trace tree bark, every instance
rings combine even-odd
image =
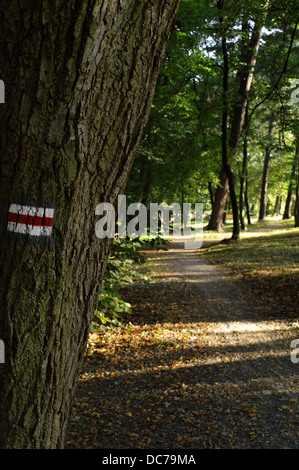
[[[214,230],[219,232],[223,231],[223,220],[226,204],[229,186],[229,185],[226,173],[222,166],[219,177],[219,183],[214,194],[214,201],[211,215],[209,223],[205,229],[208,230]]]
[[[245,199],[245,203],[248,226],[249,225],[251,224],[250,211],[249,203],[248,198],[248,168],[246,169],[245,186],[245,193],[244,195]]]
[[[269,172],[269,167],[271,152],[271,142],[273,137],[274,129],[274,121],[275,120],[271,119],[269,124],[268,137],[268,144],[265,153],[265,157],[264,161],[262,181],[261,190],[260,206],[259,215],[259,220],[263,220],[266,218],[267,198],[267,192]]]
[[[110,247],[111,240],[97,238],[94,230],[96,222],[95,209],[100,202],[114,203],[126,182],[144,125],[148,117],[157,78],[180,0],[147,1],[95,0],[44,1],[2,0],[0,9],[1,23],[0,40],[3,53],[0,59],[0,68],[6,88],[6,103],[0,105],[1,138],[0,223],[0,267],[2,275],[0,291],[0,337],[4,341],[6,362],[0,366],[0,448],[63,448],[75,389]],[[10,204],[54,209],[54,221],[51,236],[41,237],[7,231]]]
[[[227,136],[228,112],[228,78],[229,74],[228,55],[226,39],[225,32],[222,35],[222,43],[223,65],[223,99],[222,122],[222,162],[227,178],[228,178],[230,195],[232,205],[233,215],[233,221],[234,221],[232,238],[237,241],[239,237],[239,228],[238,209],[236,196],[234,186],[234,175],[231,166],[228,161]],[[221,12],[223,7],[222,2],[217,2]],[[223,25],[223,18],[224,17],[220,16],[220,24]]]
[[[281,207],[281,189],[277,192],[275,204],[274,206],[273,215],[277,215],[278,216],[280,215]]]
[[[247,105],[245,115],[245,132],[243,142],[243,155],[242,168],[240,178],[240,195],[239,199],[240,199],[239,203],[240,207],[240,225],[242,230],[245,230],[245,225],[243,213],[244,202],[246,207],[247,213],[247,217],[249,212],[247,196],[247,174],[248,152],[248,124],[249,126],[248,119],[248,107]],[[250,221],[250,215],[249,218]]]
[[[299,185],[297,185],[296,190],[296,201],[294,214],[295,220],[295,227],[299,227]]]
[[[293,188],[289,188],[286,200],[284,212],[283,216],[283,220],[291,218],[291,209],[294,196],[295,192]]]
[[[243,175],[241,173],[240,178],[240,189],[239,202],[240,220],[240,224],[241,230],[245,230],[245,225],[243,212],[244,210],[244,183],[245,179]]]

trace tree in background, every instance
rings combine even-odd
[[[267,194],[269,174],[269,168],[271,152],[271,147],[273,139],[274,129],[274,120],[273,116],[270,116],[269,124],[268,135],[267,145],[265,151],[265,155],[263,168],[263,172],[261,190],[260,204],[259,215],[259,220],[263,220],[266,218],[267,200]]]
[[[293,3],[272,1],[262,5],[258,2],[228,2],[222,3],[207,0],[199,4],[198,0],[187,1],[183,0],[169,46],[150,117],[127,188],[128,194],[135,195],[138,188],[147,188],[147,200],[172,201],[203,201],[206,212],[212,212],[206,229],[221,230],[227,205],[228,179],[223,164],[223,149],[227,149],[227,169],[242,174],[241,183],[234,178],[234,193],[241,185],[240,204],[243,212],[243,192],[246,187],[246,206],[249,217],[249,206],[258,206],[263,169],[261,164],[265,154],[265,144],[268,140],[268,128],[265,117],[270,109],[274,108],[277,119],[277,132],[283,132],[283,112],[286,108],[291,92],[288,84],[291,77],[296,77],[298,66],[296,59],[296,16]],[[274,140],[275,150],[269,182],[268,195],[271,199],[277,170],[284,160],[288,161],[291,148],[283,148],[279,155],[275,136]],[[226,39],[228,68],[227,103],[223,104],[223,52],[220,39],[224,34]],[[227,113],[227,145],[223,144],[221,125],[225,106]],[[143,179],[148,173],[143,170],[146,160],[150,161],[151,173],[150,184],[144,184]],[[229,197],[229,208],[237,207],[236,197]],[[246,134],[246,168],[242,169],[244,153],[244,140]],[[245,127],[243,118],[248,103],[248,119]],[[219,25],[219,11],[223,13],[223,23]],[[235,217],[235,228],[238,232],[238,213]],[[282,196],[286,189],[283,183]]]

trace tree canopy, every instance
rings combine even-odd
[[[221,126],[223,111],[227,112],[227,123],[228,133],[232,131],[234,110],[240,103],[240,77],[250,69],[249,58],[256,26],[261,27],[261,37],[250,89],[246,95],[247,121],[242,124],[235,160],[232,164],[236,193],[240,192],[240,177],[246,171],[246,189],[249,203],[254,215],[259,209],[265,151],[270,149],[269,178],[267,190],[267,213],[273,213],[277,194],[281,194],[281,202],[286,202],[298,140],[298,106],[296,102],[296,91],[298,71],[298,45],[297,13],[295,2],[226,2],[183,0],[181,4],[156,92],[149,120],[140,146],[126,191],[133,199],[148,202],[152,200],[203,202],[206,212],[212,211],[213,195],[220,182],[219,174],[222,164],[222,143]],[[223,103],[223,84],[224,62],[221,38],[225,37],[227,54],[227,89],[224,94],[227,102]],[[243,168],[243,143],[246,136],[247,145],[247,168]],[[273,136],[269,142],[269,124],[273,120]],[[228,151],[228,159],[233,159],[232,154]],[[244,194],[238,195],[238,204]],[[296,184],[293,176],[293,185],[295,190]]]

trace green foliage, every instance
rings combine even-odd
[[[203,202],[205,212],[209,212],[211,208],[208,184],[212,183],[214,190],[218,182],[219,172],[222,164],[221,155],[222,75],[221,28],[225,28],[228,48],[229,70],[229,90],[228,103],[230,113],[238,99],[237,89],[239,81],[238,75],[244,64],[241,59],[242,46],[249,48],[254,23],[260,21],[263,16],[265,2],[251,1],[224,2],[224,23],[220,26],[217,2],[210,0],[182,0],[175,27],[169,45],[157,89],[150,117],[141,141],[127,187],[127,193],[134,201],[179,202]],[[297,20],[296,3],[284,0],[271,0],[268,5],[254,76],[249,95],[249,107],[250,123],[248,137],[248,191],[250,205],[259,206],[265,149],[268,143],[269,120],[275,116],[275,131],[271,145],[271,155],[268,190],[269,208],[274,204],[278,187],[285,201],[299,132],[298,119],[298,105],[291,102],[290,97],[295,86],[291,82],[298,77],[298,30],[289,55],[289,47]],[[239,147],[236,175],[242,170],[242,135]],[[236,191],[239,192],[239,183],[236,177]],[[247,23],[249,30],[243,28]],[[285,69],[287,57],[289,63]]]
[[[105,280],[101,289],[99,296],[100,306],[100,310],[95,310],[95,320],[104,325],[117,326],[123,326],[119,320],[119,314],[124,312],[131,313],[131,308],[130,304],[122,300],[119,295],[116,288],[114,286],[114,282],[112,281]]]
[[[107,264],[103,282],[99,296],[99,307],[95,312],[94,321],[91,328],[96,330],[99,326],[103,328],[109,326],[122,327],[122,323],[119,319],[122,313],[131,313],[131,305],[123,300],[119,292],[119,288],[132,284],[134,280],[138,279],[144,282],[149,282],[149,278],[140,272],[139,267],[140,263],[146,263],[146,257],[144,253],[140,252],[140,248],[151,247],[158,249],[165,249],[169,241],[159,236],[157,239],[143,238],[132,239],[128,237],[121,239],[115,238]]]

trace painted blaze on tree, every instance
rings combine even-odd
[[[46,448],[63,447],[74,392],[110,246],[108,239],[100,240],[95,235],[95,206],[104,201],[113,204],[125,184],[133,161],[133,157],[149,112],[159,71],[178,7],[179,0],[151,1],[147,0],[45,1],[1,1],[0,41],[3,54],[0,59],[1,78],[5,84],[5,103],[0,106],[1,129],[0,234],[0,267],[2,275],[0,290],[0,335],[5,344],[5,363],[0,368],[0,448]],[[52,227],[47,236],[38,236],[27,230],[8,230],[9,223],[36,227]],[[26,209],[13,215],[10,207]]]

